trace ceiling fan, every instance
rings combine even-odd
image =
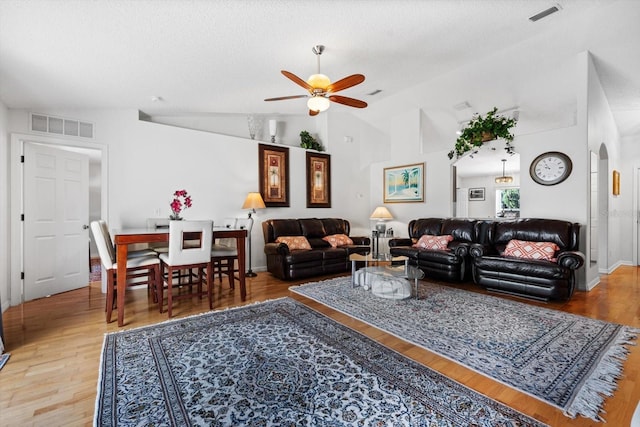
[[[311,75],[307,81],[302,80],[301,78],[290,72],[281,69],[281,73],[295,83],[307,90],[310,94],[279,97],[265,99],[265,101],[274,101],[309,97],[307,104],[310,116],[314,116],[323,111],[327,110],[330,105],[330,101],[357,108],[363,108],[367,107],[367,102],[356,99],[333,94],[361,83],[365,80],[365,76],[361,74],[354,74],[332,83],[326,75],[320,73],[320,56],[326,48],[322,45],[316,45],[311,49],[317,58],[317,74]]]

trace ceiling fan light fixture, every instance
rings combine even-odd
[[[330,105],[330,101],[326,98],[322,96],[313,96],[308,100],[307,105],[310,110],[315,111],[322,112],[328,109]]]
[[[326,89],[331,83],[329,77],[323,74],[313,74],[308,78],[307,83],[315,89],[319,89],[326,90]]]

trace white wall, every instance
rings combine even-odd
[[[606,194],[607,206],[598,206],[599,212],[598,221],[600,226],[605,226],[608,231],[606,241],[599,244],[600,250],[607,250],[606,257],[599,257],[607,261],[606,265],[587,265],[588,283],[596,282],[600,271],[611,271],[621,264],[632,264],[633,229],[634,225],[632,203],[632,179],[634,172],[631,166],[633,159],[639,159],[631,150],[624,157],[627,166],[622,166],[621,145],[620,138],[607,100],[603,90],[590,54],[581,59],[587,64],[588,76],[587,104],[588,136],[588,150],[599,153],[601,145],[606,146],[608,157],[607,169],[600,168],[599,173],[607,184],[598,189]],[[624,191],[620,196],[612,196],[612,170],[617,170],[621,172]],[[589,244],[590,236],[586,236]]]
[[[460,178],[458,177],[457,188],[485,188],[485,201],[480,201],[468,200],[468,217],[479,219],[496,219],[496,190],[500,189],[518,187],[520,186],[520,174],[507,174],[514,177],[513,183],[507,184],[495,184],[495,175]]]
[[[165,125],[138,120],[138,111],[90,110],[86,111],[40,111],[41,113],[86,120],[95,123],[96,142],[105,146],[108,153],[108,214],[106,219],[111,229],[145,226],[147,217],[168,216],[170,212],[169,206],[174,190],[186,188],[193,198],[193,207],[184,212],[184,216],[191,219],[208,218],[221,222],[225,217],[246,216],[247,212],[241,209],[246,193],[258,190],[258,145],[260,141]],[[337,114],[330,127],[324,121],[317,133],[322,134],[332,159],[332,208],[306,209],[306,149],[290,146],[290,196],[291,204],[289,208],[268,208],[257,212],[252,237],[252,266],[254,270],[266,270],[261,222],[269,218],[324,217],[339,217],[347,219],[352,223],[354,236],[357,231],[369,233],[368,217],[370,213],[368,167],[357,160],[362,152],[368,150],[368,144],[383,145],[373,137],[369,126],[346,114]],[[13,110],[8,131],[28,134],[28,112]],[[345,135],[350,136],[352,142],[344,143]]]
[[[10,306],[10,302],[8,296],[8,290],[10,281],[9,270],[9,258],[7,254],[10,254],[9,237],[9,195],[10,189],[9,182],[9,169],[8,164],[9,160],[9,144],[7,135],[8,121],[8,111],[4,103],[0,102],[0,165],[4,165],[0,169],[0,255],[0,286],[0,313]]]

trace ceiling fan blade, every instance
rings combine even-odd
[[[332,95],[328,97],[331,101],[357,108],[366,108],[368,104],[365,102],[357,99],[336,95]]]
[[[310,92],[314,91],[313,90],[313,87],[299,77],[294,74],[284,70],[281,70],[281,73],[295,83],[304,88]]]
[[[361,74],[354,74],[337,81],[329,85],[326,90],[328,92],[332,92],[334,93],[343,90],[361,83],[365,80],[365,76]]]
[[[311,116],[315,116],[319,114],[319,111],[313,110],[309,110],[309,115]]]
[[[306,98],[309,96],[307,95],[294,95],[296,96],[291,96],[277,97],[265,99],[264,101],[270,101],[285,100],[289,99]]]

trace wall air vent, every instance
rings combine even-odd
[[[66,118],[57,117],[41,114],[31,113],[30,117],[31,131],[58,135],[63,136],[69,136],[93,139],[94,137],[94,124],[89,122]]]
[[[555,5],[528,18],[530,21],[535,22],[548,16],[554,13],[559,11],[561,9],[560,5]]]

